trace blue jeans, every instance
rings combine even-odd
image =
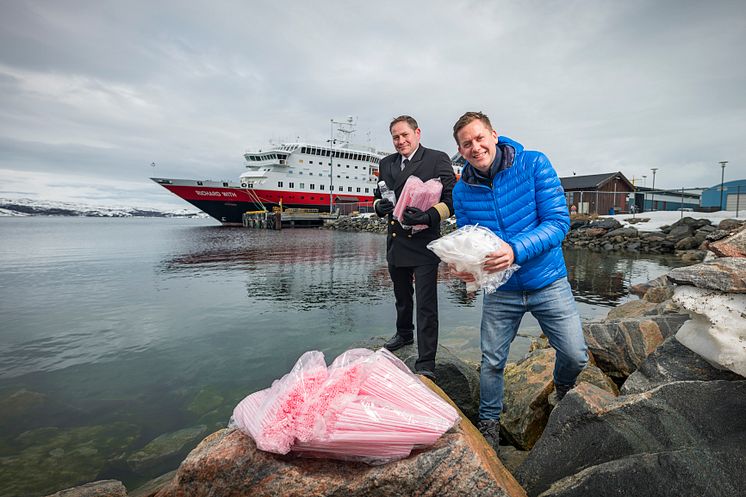
[[[588,361],[587,347],[584,339],[579,316],[569,282],[566,278],[562,278],[541,289],[532,291],[498,291],[484,295],[481,328],[481,348],[482,354],[480,380],[480,398],[479,419],[499,419],[503,407],[504,369],[507,361],[510,345],[515,337],[524,314],[529,311],[537,320],[543,332],[556,352],[554,375],[555,384],[570,387],[574,386],[577,376],[584,368]]]

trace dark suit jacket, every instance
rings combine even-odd
[[[400,170],[402,158],[398,153],[390,155],[381,160],[379,166],[379,181],[385,181],[386,185],[396,193],[397,199],[400,198],[406,180],[411,176],[418,176],[423,182],[435,178],[440,178],[443,188],[439,205],[428,210],[431,220],[431,226],[422,231],[412,234],[411,230],[406,230],[388,214],[387,259],[389,265],[407,267],[440,263],[439,258],[426,247],[429,242],[440,237],[440,221],[449,218],[453,213],[451,192],[456,181],[450,159],[444,152],[425,148],[421,145],[404,171]],[[376,188],[375,197],[381,199],[380,192]]]

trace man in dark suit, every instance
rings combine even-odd
[[[394,288],[397,315],[396,334],[383,345],[389,350],[393,351],[412,343],[414,334],[413,313],[414,307],[413,294],[416,289],[418,358],[414,366],[416,373],[435,379],[435,358],[438,340],[437,277],[439,258],[426,247],[429,242],[440,237],[440,222],[450,217],[453,212],[451,193],[456,180],[449,157],[443,152],[425,148],[420,143],[421,132],[416,121],[411,116],[399,116],[390,123],[390,133],[397,152],[382,159],[379,165],[379,181],[384,181],[390,190],[395,191],[398,200],[408,177],[415,176],[424,181],[439,177],[443,187],[439,203],[425,211],[408,206],[402,215],[405,226],[428,225],[426,229],[413,234],[411,229],[406,229],[393,217],[394,203],[381,197],[380,191],[376,190],[375,211],[381,217],[387,216],[388,224],[387,249],[387,261]]]

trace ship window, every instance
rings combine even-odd
[[[346,168],[350,168],[350,165],[348,164],[347,163]]]
[[[300,184],[299,188],[302,189],[305,187],[304,184],[305,183],[300,183]]]
[[[346,179],[349,179],[351,177],[347,176],[346,175]]]
[[[310,165],[311,164],[315,163],[313,161],[309,161]]]
[[[315,188],[315,184],[311,184],[309,185],[311,190],[314,190]]]
[[[357,193],[361,192],[361,188],[359,187],[357,187],[356,190],[356,192],[359,192]]]
[[[323,152],[325,152],[324,155],[325,156],[327,157],[330,156],[330,150],[327,149]]]
[[[359,169],[358,168],[357,164],[356,166],[354,166],[355,169]]]
[[[282,181],[278,181],[277,184],[278,187],[283,187],[283,183]]]
[[[324,186],[322,183],[320,186],[319,184],[319,189],[323,191],[324,190]]]
[[[352,187],[348,187],[348,192],[352,192]]]
[[[223,182],[223,186],[226,187],[230,186],[229,185],[227,182]]]
[[[369,193],[369,188],[367,187],[365,187],[365,193]]]
[[[306,147],[301,147],[301,152],[302,154],[306,154],[307,153],[306,151]]]
[[[203,182],[201,181],[197,181],[197,185],[202,186],[203,186]]]
[[[294,184],[293,182],[289,182],[289,188],[294,188]]]

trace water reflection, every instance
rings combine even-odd
[[[177,276],[181,274],[191,277],[200,270],[240,272],[245,278],[246,295],[249,301],[281,302],[297,310],[329,309],[363,300],[367,302],[383,300],[385,294],[380,290],[391,285],[383,251],[383,238],[376,235],[336,233],[331,231],[311,230],[286,231],[281,233],[240,229],[232,230],[219,230],[206,229],[197,231],[197,237],[187,250],[160,263],[161,272]]]
[[[595,252],[577,249],[566,249],[564,253],[568,272],[568,276],[576,301],[587,304],[610,307],[617,305],[629,297],[629,289],[631,285],[646,282],[667,272],[670,268],[682,266],[687,264],[677,257],[669,256],[650,256],[616,253]]]

